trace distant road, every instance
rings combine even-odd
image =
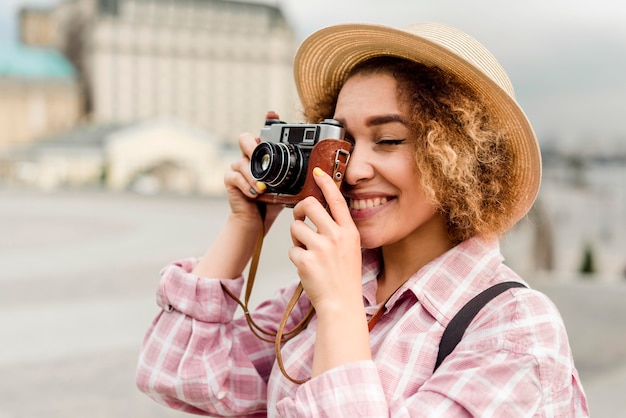
[[[163,408],[139,393],[134,384],[134,371],[141,339],[157,310],[154,299],[159,269],[174,259],[202,254],[228,213],[227,201],[220,199],[167,196],[144,197],[132,194],[113,194],[96,191],[45,193],[0,189],[0,333],[2,340],[0,353],[0,410],[0,418],[17,417],[117,417],[150,418],[190,416]],[[626,410],[623,394],[626,390],[626,283],[601,284],[574,282],[533,284],[550,296],[560,308],[567,326],[579,369],[595,416],[618,416],[603,414]],[[291,241],[288,235],[290,213],[283,213],[266,239],[252,303],[270,296],[273,291],[296,277],[286,255]]]

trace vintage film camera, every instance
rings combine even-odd
[[[318,124],[289,124],[279,120],[278,115],[273,112],[268,112],[265,125],[261,130],[260,137],[261,141],[254,150],[250,159],[251,174],[256,180],[264,182],[267,187],[266,192],[259,196],[258,200],[265,203],[282,204],[291,208],[301,200],[312,195],[324,204],[323,194],[314,181],[312,172],[315,167],[319,167],[333,177],[338,187],[340,187],[350,155],[351,144],[344,140],[344,128],[337,120],[327,119]]]

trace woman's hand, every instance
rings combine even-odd
[[[224,181],[229,201],[232,216],[236,219],[241,221],[245,225],[252,227],[256,225],[260,225],[260,215],[257,202],[254,199],[265,191],[265,185],[261,182],[257,182],[252,176],[250,172],[250,157],[255,147],[259,144],[260,140],[249,133],[244,133],[239,136],[239,146],[242,152],[242,158],[231,165],[230,170],[225,174]],[[282,209],[282,205],[268,205],[267,209],[265,229],[267,231]]]
[[[313,170],[316,183],[322,191],[328,206],[328,211],[313,197],[309,197],[299,202],[293,209],[294,221],[291,226],[291,233],[294,247],[290,249],[289,257],[296,267],[305,291],[319,314],[326,309],[332,311],[352,300],[362,305],[361,280],[361,253],[359,233],[352,219],[344,197],[330,176],[318,167]],[[313,227],[306,223],[305,219],[309,220]]]
[[[231,213],[222,229],[213,243],[201,258],[192,273],[202,277],[225,278],[234,278],[240,276],[253,253],[255,243],[263,225],[258,205],[254,198],[265,191],[264,183],[258,183],[252,176],[249,169],[250,157],[254,149],[259,142],[252,134],[246,133],[239,136],[239,145],[242,152],[242,159],[232,164],[230,170],[223,176],[228,196]],[[264,231],[267,232],[283,207],[279,205],[267,205],[266,211]]]
[[[359,233],[352,219],[344,198],[330,176],[317,167],[314,171],[315,181],[322,191],[327,202],[329,213],[314,197],[308,197],[297,204],[294,208],[294,221],[291,227],[291,232],[294,245],[290,250],[289,256],[297,268],[303,287],[316,310],[317,326],[312,371],[312,375],[316,376],[336,367],[349,363],[371,359],[368,329],[362,296],[361,275],[361,254]],[[314,228],[305,223],[305,219],[310,220]]]

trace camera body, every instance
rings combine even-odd
[[[250,168],[252,176],[257,180],[265,183],[268,189],[256,199],[262,202],[280,204],[291,207],[306,197],[313,196],[324,204],[323,194],[314,181],[312,171],[315,167],[319,167],[333,177],[336,183],[340,187],[350,155],[351,144],[344,140],[345,132],[343,127],[337,120],[327,119],[318,124],[291,124],[281,121],[275,113],[269,112],[266,117],[266,122],[260,133],[261,141],[254,150],[250,158]]]

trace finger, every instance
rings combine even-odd
[[[238,170],[241,171],[248,180],[250,184],[250,190],[258,194],[263,193],[266,189],[265,183],[257,181],[252,175],[250,168],[250,157],[256,147],[260,142],[260,139],[249,133],[242,133],[239,137],[239,145],[244,157]]]
[[[301,279],[305,279],[306,275],[312,271],[316,269],[317,263],[316,259],[307,249],[300,247],[295,246],[288,249],[288,254],[289,258],[296,268],[297,272]]]
[[[241,134],[238,139],[239,146],[242,152],[242,156],[246,158],[250,157],[254,149],[259,143],[260,139],[256,137],[252,134],[247,132]]]
[[[334,181],[331,177],[319,167],[315,167],[313,171],[313,176],[316,183],[321,190],[323,194],[331,214],[336,223],[340,225],[354,224],[344,197]]]
[[[296,220],[304,221],[306,220],[308,215],[307,214],[308,210],[307,205],[305,202],[308,198],[305,198],[300,201],[294,206],[292,211],[292,215],[295,221]]]
[[[336,223],[328,212],[316,198],[309,196],[297,203],[293,210],[294,219],[303,221],[307,218],[310,223],[314,225],[318,232],[322,234],[327,234],[332,232],[332,229],[337,227]]]
[[[293,246],[295,247],[291,247],[288,251],[288,256],[292,263],[296,266],[298,270],[298,274],[300,274],[299,269],[300,271],[301,260],[305,257],[306,253],[306,250],[298,246]]]
[[[266,189],[266,185],[262,182],[257,181],[252,175],[250,171],[249,166],[250,162],[247,158],[243,158],[231,164],[231,170],[240,174],[245,180],[246,184],[241,183],[238,187],[243,191],[247,189],[251,194],[256,195],[263,193]]]
[[[248,179],[240,172],[235,170],[227,172],[224,177],[224,183],[227,189],[238,189],[245,195],[250,198],[253,198],[259,195],[259,192],[256,187],[252,185]]]
[[[295,220],[290,226],[290,232],[292,240],[293,245],[299,247],[307,249],[308,248],[312,248],[318,236],[317,232],[308,224],[306,222],[299,220]]]

